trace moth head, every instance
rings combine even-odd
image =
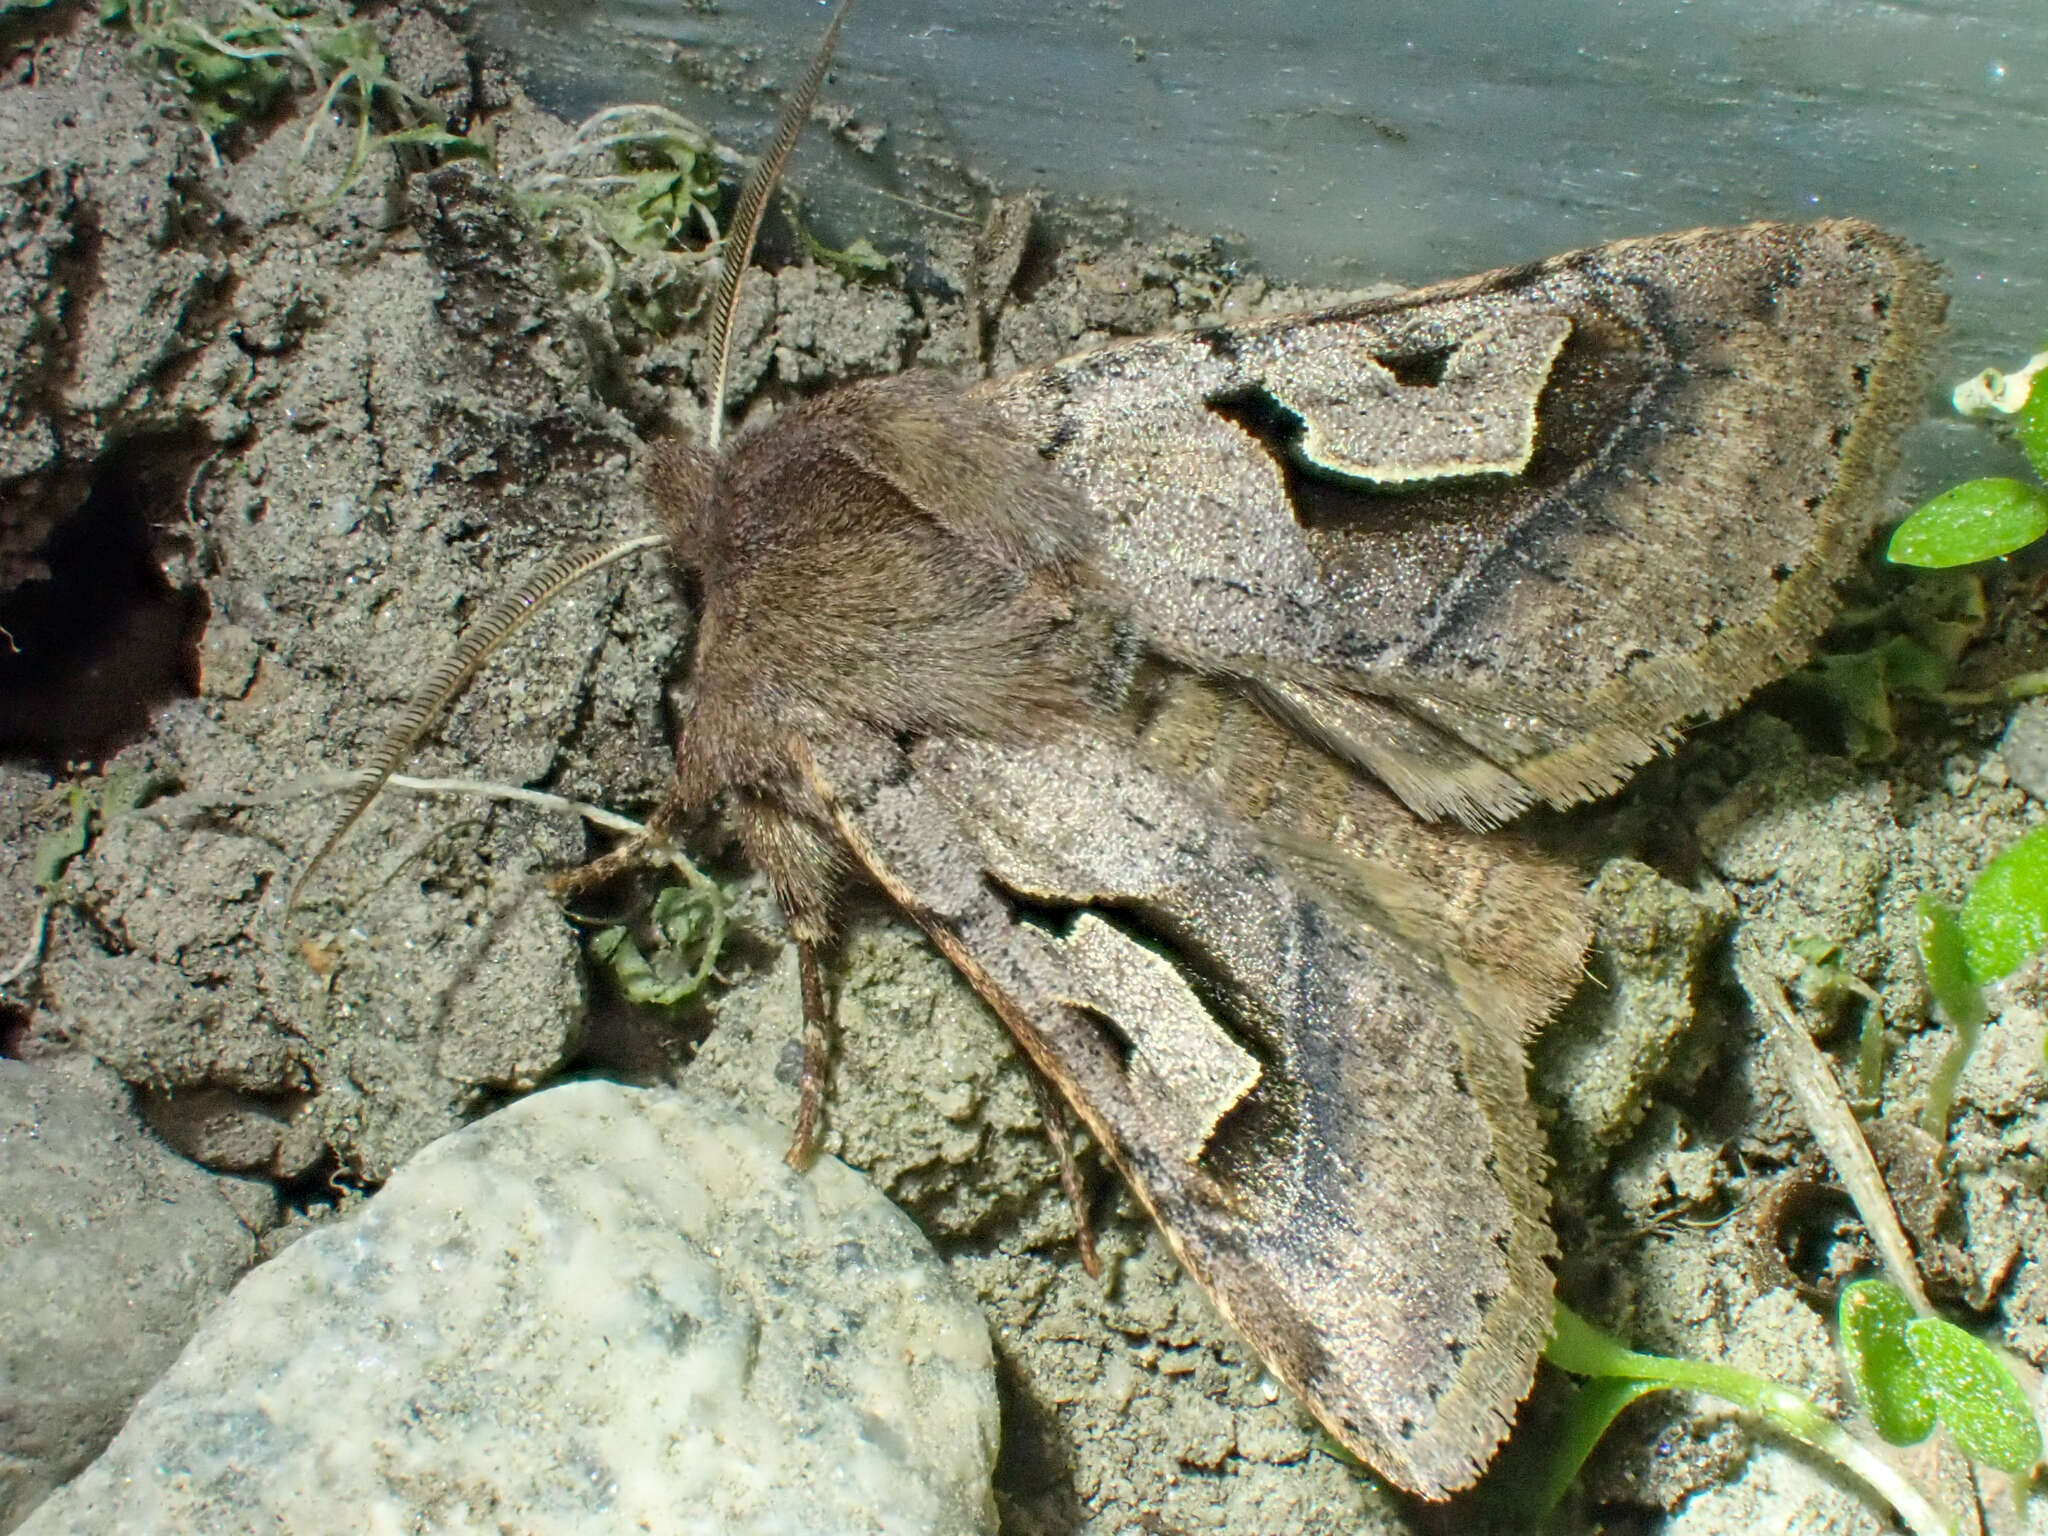
[[[704,451],[672,437],[654,442],[646,460],[646,484],[675,563],[680,569],[701,574],[712,561],[718,531],[715,502],[716,460]]]

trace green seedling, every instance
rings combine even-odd
[[[75,783],[64,793],[70,814],[67,823],[44,834],[37,842],[33,862],[34,884],[48,896],[55,893],[70,861],[86,850],[93,838],[116,820],[139,807],[158,787],[158,781],[142,771],[120,770],[100,780],[96,786]]]
[[[71,816],[65,824],[44,834],[38,839],[33,860],[34,882],[38,890],[47,894],[53,892],[71,860],[85,851],[90,839],[93,809],[90,793],[84,786],[73,785],[66,794]]]
[[[2032,544],[2048,532],[2048,490],[2010,477],[1987,477],[1963,482],[1926,502],[1897,527],[1887,547],[1886,558],[1896,564],[1928,568],[1949,568],[2002,557]]]
[[[2037,377],[2048,365],[2048,353],[2040,353],[2011,374],[1988,369],[1955,388],[1954,407],[1963,415],[2009,417],[2016,437],[2038,480],[2032,483],[2004,476],[1976,479],[1949,489],[1920,507],[1895,529],[1886,557],[1895,564],[1934,568],[1959,566],[2006,556],[2048,535],[2048,492],[2037,481],[2048,476],[2048,390],[2035,387]]]
[[[138,47],[178,84],[210,147],[218,136],[270,114],[286,97],[307,89],[321,95],[296,148],[295,164],[306,160],[325,125],[337,116],[352,129],[353,138],[347,166],[320,202],[335,202],[358,182],[373,152],[386,145],[416,145],[467,155],[488,155],[488,146],[449,131],[430,103],[392,77],[370,24],[301,0],[277,0],[273,5],[244,0],[237,18],[215,26],[186,12],[181,0],[102,0],[100,19],[108,25],[126,24]],[[373,125],[380,113],[400,126],[380,135]]]
[[[2037,828],[1998,854],[1975,880],[1963,903],[1959,917],[1964,958],[1971,978],[1983,985],[2011,974],[2048,940],[2048,828]]]
[[[701,294],[700,270],[722,240],[716,216],[724,157],[705,129],[665,107],[633,103],[605,109],[582,122],[566,141],[527,163],[504,168],[508,187],[555,255],[571,288],[586,290],[596,302],[618,298],[637,323],[662,334],[692,315]],[[621,277],[622,258],[633,276],[630,282]]]
[[[1795,984],[1804,1002],[1826,1005],[1843,994],[1854,996],[1861,1005],[1855,1098],[1860,1109],[1874,1106],[1881,1100],[1886,1021],[1881,993],[1842,964],[1842,945],[1810,935],[1794,938],[1787,947],[1803,964]]]
[[[1893,1446],[1919,1444],[1940,1422],[1971,1461],[2025,1479],[2044,1456],[2043,1439],[2034,1411],[2009,1367],[1989,1345],[1943,1319],[1916,1315],[1908,1300],[1887,1281],[1865,1280],[1843,1288],[1838,1307],[1839,1335],[1846,1372],[1875,1430]]]
[[[1890,1445],[1915,1445],[1931,1434],[1937,1419],[1937,1403],[1925,1372],[1920,1369],[1907,1344],[1906,1331],[1917,1315],[1911,1303],[1896,1287],[1884,1281],[1868,1280],[1845,1286],[1838,1300],[1838,1338],[1846,1372],[1873,1427]]]
[[[729,155],[700,126],[663,106],[629,104],[607,108],[582,122],[566,141],[526,164],[505,167],[506,184],[555,254],[570,288],[586,292],[593,302],[613,302],[642,329],[665,335],[693,315],[702,297],[701,268],[719,251],[722,235],[718,219]],[[792,223],[809,256],[851,281],[887,275],[891,261],[863,237],[836,251],[817,240],[798,218]]]
[[[1924,895],[1916,903],[1917,940],[1922,969],[1935,1014],[1955,1032],[1954,1039],[1930,1081],[1921,1115],[1922,1129],[1938,1140],[1945,1140],[1957,1084],[1980,1039],[1987,1012],[1981,985],[1969,966],[1962,926],[1954,910]]]
[[[1956,1031],[1956,1038],[1930,1084],[1921,1122],[1930,1135],[1945,1137],[1954,1092],[1988,1015],[1983,988],[2013,973],[2048,941],[2048,828],[2037,828],[1996,856],[1973,883],[1958,910],[1923,896],[1917,904],[1920,962],[1935,1012]]]
[[[842,251],[829,248],[816,238],[807,225],[799,220],[794,224],[801,243],[813,260],[831,269],[850,282],[873,280],[887,276],[891,269],[891,261],[864,236],[856,238]]]
[[[1980,578],[1959,571],[1918,578],[1881,600],[1844,610],[1837,620],[1836,633],[1869,632],[1871,642],[1861,648],[1822,654],[1785,680],[1787,687],[1815,698],[1839,720],[1848,756],[1859,761],[1883,760],[1895,754],[1899,747],[1897,700],[1955,701],[1949,689],[1962,653],[1982,632],[1988,611]]]
[[[1809,1400],[1774,1382],[1722,1364],[1635,1352],[1591,1326],[1560,1301],[1555,1306],[1553,1335],[1543,1355],[1549,1364],[1584,1380],[1556,1437],[1552,1463],[1541,1484],[1543,1515],[1548,1515],[1576,1476],[1583,1461],[1619,1412],[1638,1397],[1655,1390],[1691,1390],[1715,1397],[1753,1415],[1773,1429],[1808,1446],[1853,1475],[1886,1500],[1916,1536],[1951,1536],[1957,1525],[1871,1445],[1855,1436]]]
[[[592,958],[608,968],[625,998],[636,1004],[670,1008],[695,995],[712,975],[723,942],[725,923],[723,895],[713,882],[668,886],[655,899],[648,919],[653,943],[645,952],[626,926],[607,927],[590,939]]]
[[[268,113],[293,89],[293,51],[282,45],[288,22],[274,12],[262,21],[243,20],[215,30],[187,15],[174,0],[103,0],[99,18],[107,25],[126,24],[133,32],[138,48],[159,65],[182,89],[193,117],[210,139],[227,130]]]
[[[63,880],[70,865],[113,822],[142,805],[160,785],[152,775],[137,770],[123,770],[107,776],[95,787],[76,783],[64,792],[69,811],[67,822],[40,836],[33,853],[32,870],[38,897],[27,946],[19,959],[0,973],[0,990],[12,987],[34,976],[40,964],[51,912],[72,898]]]

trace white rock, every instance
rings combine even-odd
[[[106,1454],[22,1528],[35,1536],[118,1531],[553,1533],[970,1533],[996,1526],[989,1484],[998,1426],[988,1328],[909,1220],[858,1174],[829,1158],[800,1178],[782,1164],[783,1130],[692,1096],[583,1082],[540,1093],[425,1148],[353,1217],[316,1231],[249,1275],[140,1405]]]
[[[97,1083],[27,1063],[0,1059],[0,1531],[10,1530],[49,1490],[85,1465],[107,1444],[140,1394],[176,1356],[216,1302],[254,1258],[254,1241],[214,1177],[163,1148],[127,1111],[119,1081]]]

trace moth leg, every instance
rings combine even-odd
[[[818,1149],[818,1134],[832,1053],[832,1031],[814,943],[800,937],[796,942],[803,1014],[803,1052],[796,1127],[784,1160],[800,1173],[812,1165]]]
[[[689,813],[678,781],[672,781],[662,801],[641,830],[598,857],[551,877],[545,882],[550,892],[558,898],[570,896],[602,884],[647,860],[647,850],[650,844],[667,844],[671,829]]]
[[[793,811],[781,799],[738,793],[730,806],[742,846],[775,893],[797,951],[803,1015],[803,1058],[796,1127],[785,1161],[800,1172],[814,1161],[830,1064],[832,1030],[817,952],[834,938],[833,906],[844,851],[815,821]]]
[[[1086,1194],[1075,1152],[1065,1105],[1043,1076],[1034,1070],[1030,1075],[1039,1103],[1048,1138],[1058,1162],[1061,1187],[1071,1206],[1076,1224],[1077,1246],[1084,1269],[1092,1278],[1101,1279],[1102,1267],[1094,1236]]]

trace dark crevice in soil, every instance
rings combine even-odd
[[[1070,1436],[1056,1409],[1036,1392],[1030,1374],[1010,1356],[999,1352],[996,1359],[996,1385],[1001,1417],[998,1457],[992,1480],[1004,1516],[1001,1531],[1044,1528],[1048,1516],[1060,1522],[1059,1528],[1079,1527],[1086,1511],[1072,1484],[1073,1449]],[[1028,1523],[1016,1517],[1026,1512],[1017,1505],[1026,1506],[1032,1518]]]
[[[293,1179],[275,1181],[285,1210],[304,1216],[325,1213],[325,1209],[345,1203],[349,1196],[373,1194],[382,1184],[364,1181],[357,1173],[344,1167],[330,1148],[307,1172]]]
[[[33,1021],[32,1011],[20,1003],[0,1000],[0,1059],[22,1059]]]
[[[181,518],[181,498],[201,449],[195,439],[151,435],[115,445],[101,458],[82,506],[51,534],[39,554],[51,574],[0,596],[0,755],[53,767],[101,760],[143,736],[161,705],[198,692],[200,642],[208,612],[203,591],[174,589],[163,572],[158,528]]]

